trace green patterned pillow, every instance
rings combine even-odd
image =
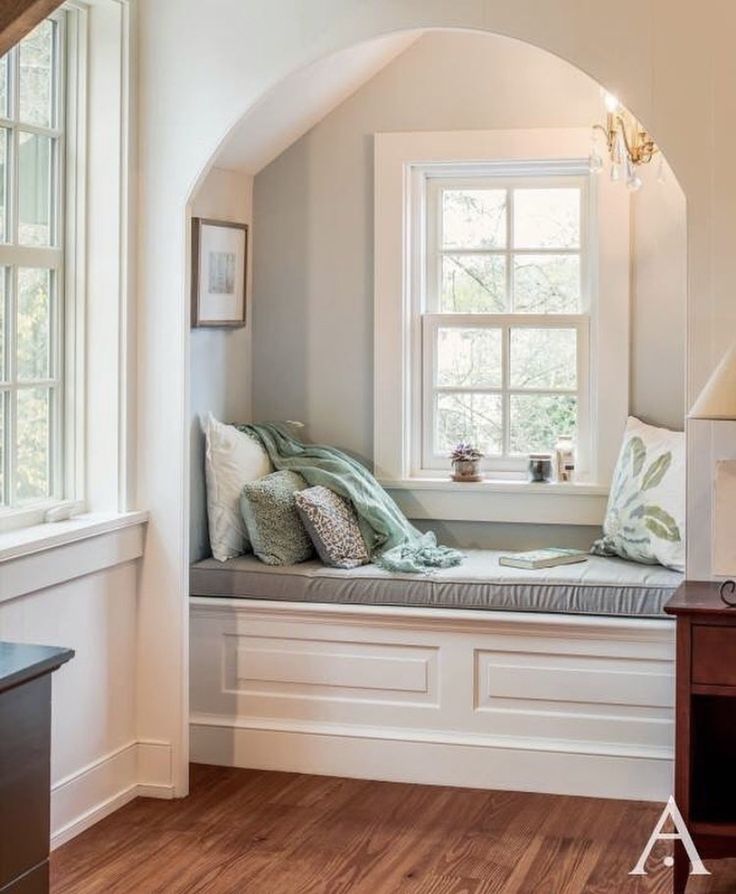
[[[683,433],[647,425],[634,417],[629,417],[611,488],[602,538],[594,543],[591,551],[596,555],[617,556],[644,564],[658,564],[684,572],[685,558],[684,532],[685,526],[685,446]]]
[[[299,516],[293,494],[307,487],[306,480],[297,473],[285,470],[274,472],[246,485],[241,489],[240,508],[255,555],[263,562],[270,565],[288,565],[305,561],[313,556],[312,544]]]

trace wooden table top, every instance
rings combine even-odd
[[[687,614],[701,614],[714,615],[726,618],[732,618],[736,623],[736,607],[730,607],[723,602],[720,594],[721,582],[705,581],[685,581],[677,589],[669,601],[665,604],[664,609],[666,613],[674,615]],[[732,593],[729,589],[726,594],[729,599],[736,601],[736,587]]]

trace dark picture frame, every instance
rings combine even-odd
[[[248,224],[206,218],[192,217],[191,328],[210,327],[238,328],[246,325],[248,256],[249,228]]]

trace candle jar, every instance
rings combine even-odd
[[[547,483],[551,481],[553,467],[551,454],[539,453],[529,455],[529,481],[535,483]]]

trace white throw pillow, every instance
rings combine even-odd
[[[684,433],[648,425],[633,417],[629,417],[612,484],[603,531],[604,536],[593,545],[592,552],[599,555],[616,555],[636,562],[661,565],[684,572],[685,560],[685,446]]]
[[[266,452],[260,443],[231,425],[220,423],[210,412],[203,425],[206,440],[205,463],[209,533],[212,554],[215,559],[223,561],[250,551],[246,528],[240,509],[240,497],[243,486],[272,472],[273,468]]]

